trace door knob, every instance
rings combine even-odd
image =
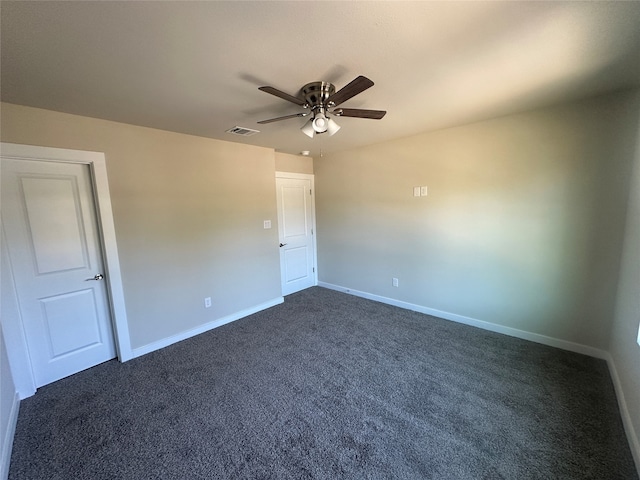
[[[97,274],[92,278],[86,280],[94,280],[98,281],[103,279],[105,277],[101,274]]]
[[[284,243],[280,243],[279,246],[282,247],[288,244]]]

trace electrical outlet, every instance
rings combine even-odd
[[[396,277],[392,278],[392,285],[393,287],[397,287],[399,286],[399,282],[398,278],[394,278]]]
[[[265,220],[264,223],[264,229],[271,229],[271,220]]]
[[[420,197],[421,187],[417,186],[415,187],[413,187],[413,193],[414,197]]]
[[[428,190],[427,186],[421,186],[420,189],[420,195],[423,196],[427,196],[428,192]]]
[[[210,308],[212,306],[212,302],[211,297],[206,297],[204,300],[204,304],[205,308]]]

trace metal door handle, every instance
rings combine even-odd
[[[95,280],[98,281],[103,279],[105,277],[101,274],[97,274],[92,278],[87,279],[87,281],[91,280]]]
[[[284,243],[286,244],[281,243],[280,242],[279,246],[282,247],[288,244]]]

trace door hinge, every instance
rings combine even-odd
[[[313,272],[314,274],[315,272],[315,267],[312,268]]]
[[[310,188],[310,195],[312,195],[312,190]]]
[[[315,234],[314,233],[313,228],[311,228],[311,235]]]

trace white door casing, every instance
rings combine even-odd
[[[280,255],[282,294],[287,295],[317,285],[315,228],[314,189],[314,179],[313,175],[276,172],[276,180],[278,219],[278,228],[280,243]]]
[[[8,144],[1,144],[2,170],[2,191],[3,261],[11,270],[13,292],[18,308],[12,309],[3,303],[1,320],[13,371],[21,398],[31,395],[40,386],[113,357],[115,332],[119,358],[124,361],[131,358],[131,354],[113,224],[103,154]],[[89,280],[97,274],[103,274],[104,280]],[[12,297],[3,293],[3,302]]]

